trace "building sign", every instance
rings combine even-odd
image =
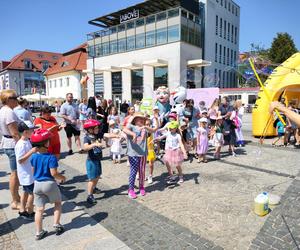
[[[130,20],[139,18],[139,10],[133,9],[133,10],[127,13],[120,16],[120,23],[122,23]]]

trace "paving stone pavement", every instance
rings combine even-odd
[[[1,204],[0,205],[0,249],[15,250],[23,249],[20,244],[13,230],[11,225],[9,224],[6,216],[3,209],[5,205]],[[1,183],[1,186],[5,184],[3,183]]]

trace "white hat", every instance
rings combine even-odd
[[[154,106],[153,109],[154,110],[159,110],[159,107],[158,106]]]
[[[203,117],[198,121],[201,123],[208,123],[208,119],[204,117]]]

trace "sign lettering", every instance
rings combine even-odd
[[[133,9],[133,10],[127,13],[120,16],[120,23],[122,23],[130,20],[139,18],[139,10],[137,10]]]

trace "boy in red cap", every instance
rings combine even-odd
[[[31,158],[31,164],[34,170],[34,200],[36,208],[35,221],[37,231],[36,236],[36,240],[41,240],[47,235],[47,231],[44,230],[42,225],[43,213],[45,209],[45,205],[48,203],[54,203],[54,224],[53,226],[57,235],[63,234],[64,230],[63,226],[60,224],[61,210],[61,194],[57,184],[56,180],[62,183],[67,179],[57,171],[58,165],[57,158],[53,155],[48,152],[49,142],[51,134],[48,130],[38,129],[31,134],[31,140],[32,146],[37,148],[37,153],[34,153]]]

